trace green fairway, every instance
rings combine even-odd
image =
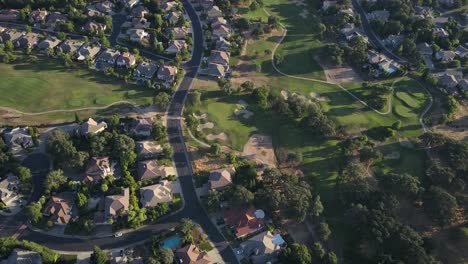
[[[141,104],[151,103],[152,91],[135,85],[130,85],[123,82],[96,72],[76,66],[75,68],[65,68],[54,59],[46,58],[40,58],[37,62],[33,63],[25,62],[13,64],[6,64],[0,63],[0,95],[0,106],[11,107],[21,111],[30,112],[38,112],[59,109],[69,109],[104,106],[120,100],[127,100]]]

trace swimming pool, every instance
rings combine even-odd
[[[181,244],[181,239],[180,237],[176,235],[177,236],[173,236],[166,239],[161,243],[163,248],[175,249],[179,247]]]

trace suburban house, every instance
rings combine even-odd
[[[446,38],[450,36],[449,33],[443,28],[437,27],[433,29],[434,34],[439,37],[442,38]]]
[[[430,7],[426,6],[418,6],[418,5],[414,7],[416,15],[418,15],[424,18],[427,17],[432,17],[432,9]]]
[[[206,251],[200,251],[195,245],[191,244],[177,250],[176,253],[177,263],[184,264],[209,264],[214,263],[209,256]]]
[[[124,53],[120,55],[117,59],[117,66],[129,68],[135,65],[136,61],[135,57],[131,54],[128,52],[124,52]]]
[[[215,48],[216,50],[225,51],[227,52],[231,46],[231,43],[225,39],[221,37],[216,41]]]
[[[140,188],[140,202],[143,207],[154,207],[161,203],[167,203],[172,201],[172,182],[167,180],[162,180],[160,183]]]
[[[208,9],[211,8],[214,4],[214,0],[199,0],[199,5],[203,7],[204,9]]]
[[[392,61],[388,60],[384,59],[386,60],[381,61],[378,65],[379,69],[384,72],[389,74],[393,74],[395,72],[399,69],[399,65],[396,63]]]
[[[426,56],[432,56],[433,52],[432,48],[428,43],[424,42],[417,45],[416,49],[421,55]]]
[[[151,26],[151,23],[145,18],[140,18],[136,17],[138,18],[132,18],[132,20],[130,21],[126,21],[126,22],[122,24],[122,28],[130,28],[139,29],[143,29],[147,28]]]
[[[139,141],[135,143],[135,151],[138,157],[138,158],[143,159],[153,158],[158,154],[162,152],[163,150],[160,144],[158,144],[153,141]]]
[[[56,196],[52,196],[49,201],[45,206],[43,211],[43,215],[49,217],[49,220],[58,225],[64,225],[68,224],[71,219],[72,202],[67,199],[61,198]]]
[[[166,2],[161,4],[161,8],[166,11],[170,11],[177,8],[178,5],[177,2],[173,1],[166,1]]]
[[[438,80],[438,84],[446,89],[450,92],[453,92],[456,87],[458,84],[457,78],[453,75],[452,74],[444,73],[443,75],[439,76]]]
[[[10,150],[16,148],[29,148],[34,146],[34,142],[28,132],[27,127],[23,128],[18,127],[13,129],[9,131],[5,131],[3,134],[4,141]]]
[[[17,196],[17,192],[19,191],[19,186],[20,182],[18,178],[12,174],[8,174],[4,179],[0,181],[0,200],[6,205]]]
[[[212,36],[216,39],[222,38],[226,38],[230,36],[230,30],[228,25],[224,24],[219,24],[219,25],[212,27]]]
[[[273,235],[270,231],[265,231],[256,235],[241,243],[240,247],[243,251],[243,255],[250,258],[251,262],[254,264],[273,263],[277,262],[278,254],[280,250],[285,244],[284,240],[280,234]]]
[[[79,61],[84,61],[88,59],[88,60],[93,61],[101,49],[101,47],[99,46],[93,46],[85,44],[79,49],[76,55],[76,59]]]
[[[208,18],[212,18],[221,17],[223,16],[223,14],[219,7],[215,5],[214,5],[206,10],[206,15],[207,13]]]
[[[175,25],[179,20],[182,15],[181,13],[177,11],[178,12],[173,11],[171,12],[170,12],[164,17],[168,22],[171,25]]]
[[[332,7],[335,7],[337,3],[337,1],[333,1],[325,0],[324,2],[323,0],[322,6],[322,10],[325,11]]]
[[[149,36],[149,33],[144,30],[145,29],[129,28],[126,33],[129,37],[132,42],[136,42],[139,43],[145,38]]]
[[[160,80],[164,81],[164,85],[167,87],[169,87],[173,83],[178,72],[178,70],[176,66],[166,65],[164,65],[160,67],[157,73],[157,78]]]
[[[89,21],[82,27],[82,31],[85,32],[94,32],[96,33],[103,32],[107,29],[106,25],[102,23],[98,23],[93,21]]]
[[[385,46],[390,48],[393,49],[397,48],[404,40],[404,36],[402,35],[391,35],[386,38],[382,40],[382,41]]]
[[[155,63],[149,62],[143,62],[136,67],[133,73],[133,77],[136,79],[143,80],[151,80],[155,74],[158,68],[158,67]]]
[[[11,253],[7,259],[1,262],[0,263],[5,264],[41,264],[43,263],[42,259],[41,254],[33,251],[24,250],[19,248],[15,248]]]
[[[232,177],[235,173],[235,169],[233,167],[231,168],[224,168],[216,170],[211,171],[209,176],[209,180],[208,185],[209,183],[209,189],[214,190],[220,190],[224,189],[229,186],[232,185]]]
[[[96,8],[92,5],[87,7],[86,7],[85,11],[86,15],[90,18],[95,17],[104,16],[104,13],[101,12],[95,9]]]
[[[239,209],[227,209],[224,214],[224,219],[227,225],[232,228],[237,238],[240,238],[245,236],[256,232],[262,229],[266,226],[264,220],[264,212],[261,210],[257,210],[252,206],[250,207],[246,207]]]
[[[111,14],[113,11],[114,5],[111,1],[107,0],[106,1],[100,2],[95,5],[95,8],[99,11],[107,14]]]
[[[89,161],[85,171],[85,175],[84,180],[85,182],[96,183],[100,182],[108,176],[113,175],[114,171],[113,167],[110,163],[108,157],[94,157],[89,160]]]
[[[165,178],[171,175],[175,175],[175,168],[162,165],[159,166],[157,163],[157,160],[147,160],[145,161],[140,161],[138,164],[138,178],[141,180],[146,180],[153,179],[159,177]]]
[[[390,16],[390,15],[389,11],[385,10],[376,10],[367,14],[367,18],[370,20],[381,20],[385,22],[387,21]]]
[[[132,17],[136,17],[141,18],[145,17],[145,15],[149,14],[149,10],[145,7],[140,5],[131,10],[130,15]]]
[[[180,39],[184,39],[189,32],[189,29],[185,27],[176,27],[171,29],[171,33],[173,34],[175,39],[180,40]]]
[[[459,45],[455,50],[456,55],[460,58],[468,58],[468,48],[463,47],[465,46]]]
[[[118,56],[119,58],[120,53],[118,50],[110,49],[106,49],[97,57],[96,61],[98,62],[107,63],[113,65],[116,63]]]
[[[15,21],[19,20],[21,17],[20,13],[18,10],[14,9],[6,9],[4,10],[0,10],[0,21],[9,21],[7,22]]]
[[[0,37],[1,43],[5,43],[8,40],[12,41],[12,42],[21,37],[25,34],[25,32],[13,30],[12,29],[8,29],[1,32]]]
[[[467,79],[463,79],[459,81],[458,86],[461,89],[465,91],[468,91],[468,81]]]
[[[152,120],[148,118],[133,118],[132,121],[130,129],[130,133],[134,134],[138,136],[147,137],[151,135],[152,129]]]
[[[227,71],[229,68],[229,60],[230,56],[228,52],[215,50],[212,50],[211,53],[210,57],[209,57],[207,62],[222,65]]]
[[[211,18],[211,22],[210,24],[212,28],[213,28],[217,27],[221,25],[228,25],[226,19],[222,17],[216,17],[212,19]]]
[[[129,208],[129,199],[130,195],[129,188],[126,188],[121,191],[121,194],[117,195],[106,196],[105,199],[105,215],[107,219],[109,219],[115,217],[121,213],[127,213]]]
[[[131,8],[140,3],[140,0],[121,0],[121,1],[126,7]]]
[[[45,20],[47,16],[49,13],[47,10],[38,10],[40,9],[32,11],[28,14],[28,16],[30,21],[31,21],[34,23],[40,23],[45,22]]]
[[[90,117],[87,121],[80,125],[79,132],[81,136],[86,136],[89,134],[97,134],[104,131],[107,127],[107,123],[103,121],[99,122],[99,123],[93,119],[91,118]]]
[[[54,29],[58,26],[57,25],[66,23],[68,21],[68,17],[66,14],[62,14],[59,12],[51,12],[48,16],[46,21],[46,25],[50,28]]]
[[[13,41],[13,45],[18,48],[22,48],[27,49],[27,48],[31,49],[36,47],[38,43],[39,39],[39,35],[35,33],[28,33]]]
[[[169,43],[168,47],[165,51],[170,54],[177,54],[183,51],[183,50],[187,50],[189,46],[188,45],[185,41],[186,40],[171,40]]]
[[[211,63],[209,63],[208,66],[200,71],[200,75],[204,75],[213,77],[220,78],[225,76],[225,67],[219,64]]]
[[[448,50],[449,51],[441,50],[435,53],[435,58],[440,61],[445,62],[449,62],[455,59],[456,55],[456,53],[452,51]]]
[[[65,54],[75,54],[75,53],[84,43],[84,42],[76,40],[66,40],[58,46],[58,52],[61,52]]]
[[[61,41],[55,37],[47,37],[47,38],[40,42],[37,46],[40,51],[44,53],[48,53],[49,49],[53,49],[59,45]]]

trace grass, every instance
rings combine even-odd
[[[41,58],[35,63],[23,62],[12,64],[6,64],[0,63],[0,95],[0,106],[11,107],[21,111],[30,112],[38,112],[59,109],[70,109],[88,107],[95,107],[104,106],[120,100],[128,100],[140,104],[145,104],[151,102],[152,91],[133,85],[126,84],[121,81],[115,79],[93,71],[76,66],[72,68],[66,68],[53,59],[47,58]]]

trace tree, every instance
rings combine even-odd
[[[108,260],[108,254],[103,251],[103,250],[96,246],[95,245],[93,253],[91,255],[90,262],[93,264],[106,264]]]
[[[335,253],[333,252],[328,252],[325,257],[324,259],[324,263],[327,264],[338,264],[338,259]]]
[[[14,46],[11,40],[6,40],[4,44],[4,50],[7,52],[12,52],[14,50]]]
[[[254,83],[250,81],[246,81],[244,82],[240,85],[240,87],[241,89],[248,92],[252,92],[253,91],[255,87],[254,88]]]
[[[265,87],[260,87],[253,90],[252,94],[257,103],[262,109],[266,109],[268,106],[268,100],[269,92],[267,88]]]
[[[156,105],[163,109],[167,108],[169,105],[171,100],[171,96],[167,93],[165,92],[161,92],[156,95],[154,102]]]
[[[313,199],[312,203],[311,210],[310,214],[315,217],[316,217],[320,216],[324,209],[323,204],[322,204],[320,199],[320,195],[316,195]]]
[[[54,162],[58,167],[63,168],[70,168],[78,165],[82,165],[81,162],[83,162],[83,156],[79,154],[71,141],[68,133],[61,129],[53,130],[47,138],[46,145],[46,149],[49,154],[53,157]]]
[[[156,14],[155,17],[155,28],[157,28],[157,29],[162,27],[163,23],[163,19],[161,15],[160,14]]]
[[[58,39],[63,41],[64,39],[65,41],[66,36],[64,32],[59,32],[58,31],[57,36]]]
[[[312,249],[312,256],[315,260],[316,259],[322,260],[325,255],[325,251],[322,245],[321,244],[316,242],[316,243],[313,244]]]
[[[210,146],[210,151],[213,155],[218,156],[221,154],[221,146],[217,143],[215,143]]]
[[[67,182],[67,178],[63,175],[63,171],[59,169],[57,170],[51,171],[46,177],[44,184],[45,192],[48,193],[58,190],[59,188]]]
[[[278,28],[280,25],[279,18],[277,16],[271,15],[268,18],[268,22],[267,22],[270,27],[273,28]]]
[[[87,204],[87,198],[85,194],[81,192],[78,192],[76,196],[76,201],[79,208],[84,208]]]
[[[21,166],[17,168],[16,173],[17,176],[20,180],[22,184],[26,184],[31,183],[32,179],[32,175],[30,169],[26,167]]]
[[[392,124],[392,128],[395,130],[400,130],[401,128],[402,123],[401,120],[397,120],[396,122]]]
[[[233,207],[237,207],[238,208],[248,204],[252,203],[254,199],[254,194],[244,187],[238,185],[233,188],[232,189],[230,197],[230,203]]]
[[[441,226],[445,226],[450,224],[457,218],[456,211],[458,207],[456,198],[443,189],[439,187],[432,186],[429,190],[425,198],[425,208],[428,212]]]
[[[162,263],[167,264],[172,264],[174,261],[174,254],[172,250],[168,248],[162,248],[160,251],[160,259]]]
[[[254,191],[256,187],[257,183],[257,172],[255,166],[251,163],[243,163],[236,167],[236,175],[234,178],[234,182],[239,185],[243,186],[249,190]]]
[[[213,212],[212,213],[216,212],[219,208],[222,196],[221,193],[215,190],[209,190],[204,200],[205,206],[209,212]]]
[[[281,263],[285,263],[304,264],[310,264],[312,260],[307,247],[306,246],[302,244],[295,243],[288,247],[287,248],[282,250],[279,255],[279,259]]]
[[[101,39],[101,43],[104,48],[110,48],[110,42],[108,38],[106,37],[102,37]]]
[[[408,174],[403,174],[389,173],[378,178],[380,183],[385,189],[397,194],[402,194],[409,195],[414,197],[420,193],[422,189],[419,179]]]
[[[155,123],[153,126],[152,132],[152,136],[155,141],[160,141],[166,138],[167,136],[166,128],[161,124],[159,123]]]
[[[36,223],[38,223],[42,218],[42,204],[39,202],[34,202],[32,203],[26,207],[26,214],[31,221],[31,222]]]
[[[102,185],[101,183],[100,190],[104,193],[108,191],[108,185],[104,183]]]
[[[192,221],[192,220],[187,218],[183,218],[180,225],[179,225],[178,229],[182,235],[182,239],[184,242],[185,243],[193,243],[194,241],[194,239],[193,234],[195,230],[200,228],[200,226]]]
[[[328,240],[330,235],[331,235],[331,230],[329,228],[328,224],[324,222],[323,222],[319,224],[318,228],[317,232],[318,231],[319,238],[324,241],[326,241]]]
[[[274,57],[274,61],[275,65],[279,65],[278,66],[282,64],[284,61],[284,56],[280,53],[276,52],[278,53],[275,53]]]

